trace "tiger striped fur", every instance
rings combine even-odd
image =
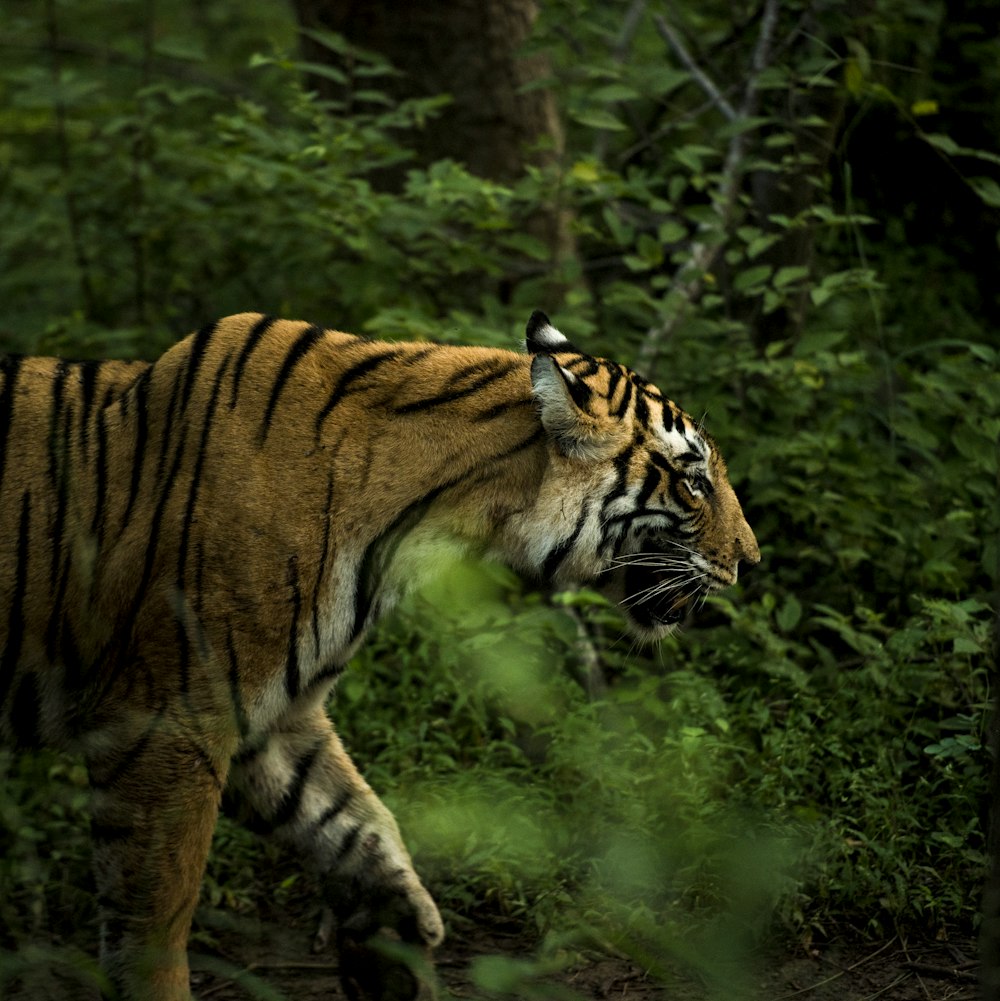
[[[527,353],[415,343],[385,343],[258,314],[230,316],[177,343],[153,364],[7,357],[0,368],[0,739],[18,746],[56,745],[82,751],[92,784],[94,857],[102,918],[101,961],[121,998],[152,1001],[189,999],[186,939],[223,790],[258,828],[293,846],[321,878],[340,923],[342,945],[394,927],[404,940],[434,947],[443,939],[442,918],[416,874],[395,822],[345,753],[324,708],[330,689],[371,625],[432,565],[441,545],[494,557],[545,583],[592,582],[615,596],[637,636],[653,640],[665,635],[698,596],[736,581],[738,565],[760,557],[713,440],[656,388],[619,364],[581,354],[538,312],[527,325]]]

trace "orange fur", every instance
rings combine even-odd
[[[735,582],[738,564],[760,558],[714,442],[658,390],[620,365],[580,353],[537,313],[528,325],[528,355],[493,349],[375,342],[303,323],[243,314],[224,319],[178,343],[154,363],[71,363],[47,359],[8,359],[0,365],[0,604],[0,735],[13,744],[77,746],[86,757],[94,790],[95,863],[102,906],[104,963],[124,997],[171,1001],[189,997],[184,947],[214,822],[225,789],[252,824],[293,844],[328,886],[347,953],[383,925],[433,947],[444,935],[440,916],[414,871],[393,819],[348,759],[322,707],[330,688],[373,622],[411,585],[439,541],[504,561],[530,576],[562,584],[588,580],[622,601],[630,627],[641,637],[659,639],[708,590]]]

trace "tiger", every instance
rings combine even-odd
[[[761,557],[715,441],[652,383],[620,364],[582,352],[537,310],[527,322],[524,351],[378,340],[255,312],[228,316],[180,340],[154,361],[72,361],[9,355],[0,362],[0,740],[16,748],[67,747],[82,754],[89,776],[101,963],[113,996],[132,1001],[189,1001],[187,941],[223,793],[253,829],[289,845],[313,873],[335,918],[348,997],[414,997],[421,987],[366,967],[379,961],[366,945],[386,933],[429,952],[445,937],[442,917],[415,869],[394,818],[350,760],[327,714],[331,691],[374,623],[439,566],[441,550],[498,560],[546,586],[590,584],[620,604],[626,625],[642,641],[667,636],[701,597],[731,584]]]

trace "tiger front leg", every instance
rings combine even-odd
[[[383,937],[428,950],[441,943],[445,931],[435,903],[416,874],[394,818],[361,777],[340,742],[325,712],[321,708],[293,717],[274,728],[265,742],[256,744],[234,759],[229,788],[254,830],[277,837],[306,858],[321,881],[326,899],[336,918],[341,979],[349,998],[403,1001],[427,996],[428,989],[404,961],[379,948]]]

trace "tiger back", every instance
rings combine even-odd
[[[189,999],[186,939],[223,790],[254,828],[292,846],[315,872],[338,919],[343,979],[351,997],[416,994],[407,969],[388,963],[381,971],[363,944],[384,927],[431,948],[444,937],[440,915],[413,868],[395,822],[347,757],[324,709],[329,692],[372,624],[429,572],[443,550],[481,553],[545,583],[589,582],[621,602],[628,626],[640,637],[654,641],[669,632],[703,593],[735,582],[739,567],[760,557],[714,441],[655,387],[621,365],[581,353],[537,312],[527,324],[526,352],[378,341],[258,314],[230,316],[179,342],[153,364],[8,358],[0,367],[0,738],[19,747],[47,744],[81,750],[93,791],[94,860],[100,901],[102,963],[123,998]]]

